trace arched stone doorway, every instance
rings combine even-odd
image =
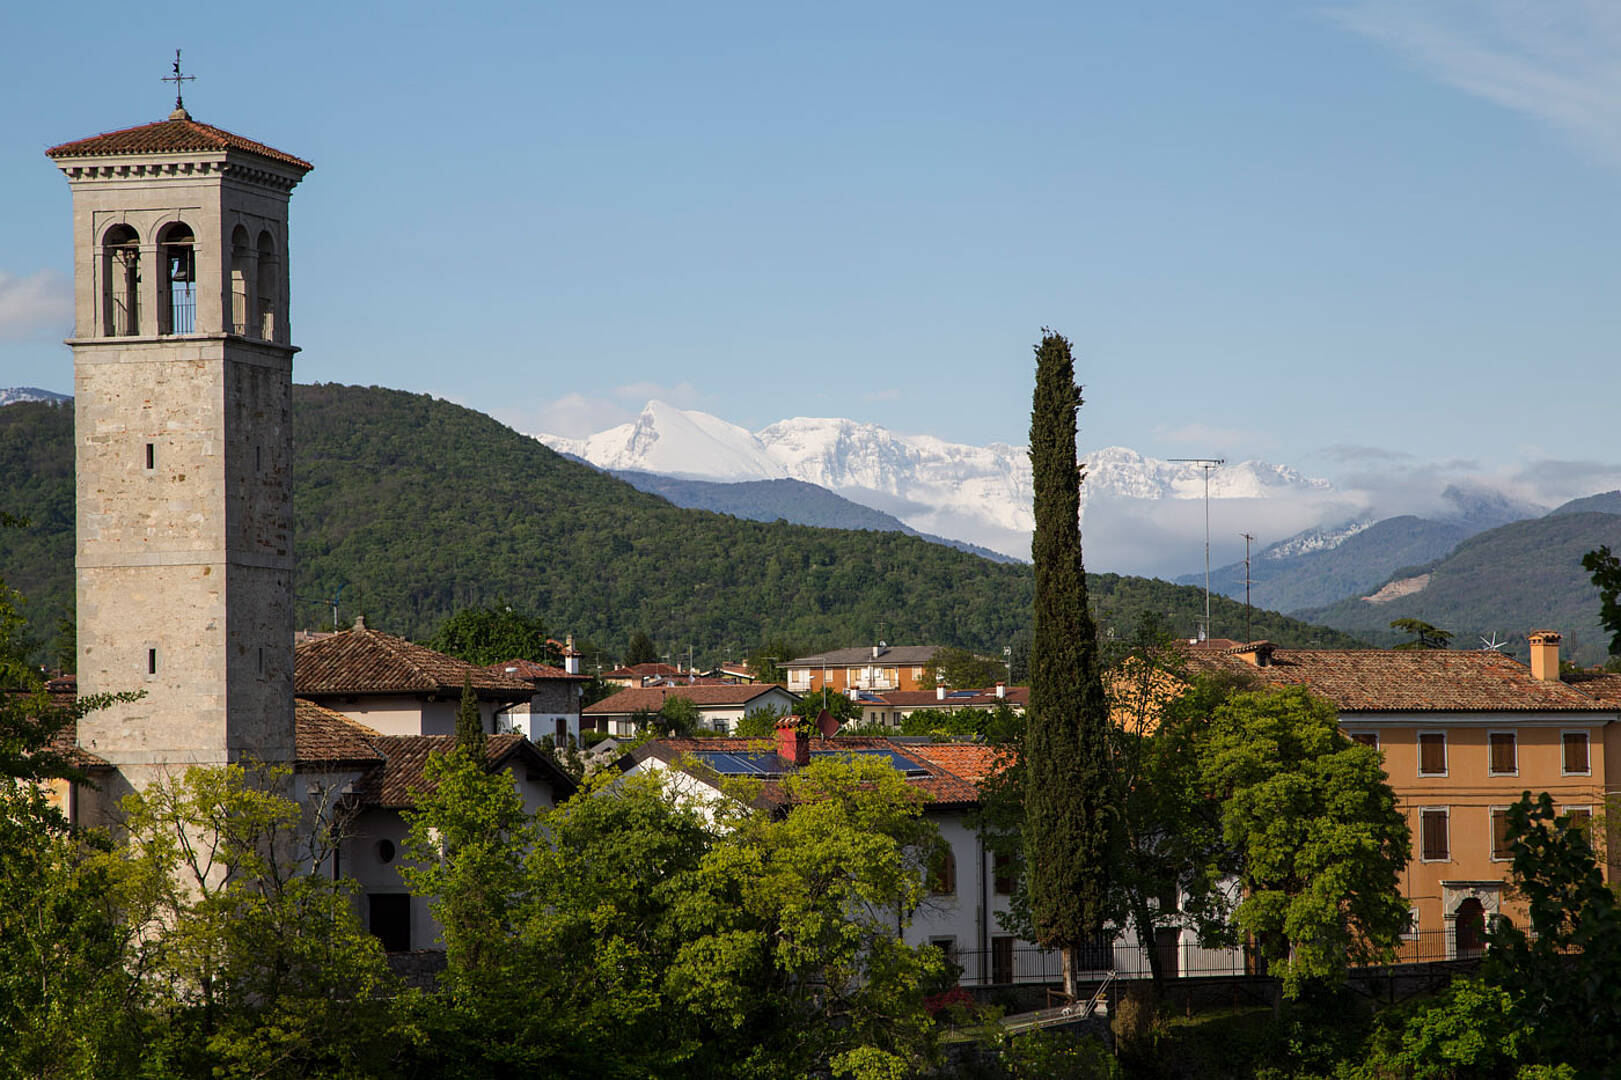
[[[1500,881],[1447,882],[1442,883],[1443,915],[1445,922],[1445,954],[1447,959],[1467,959],[1482,956],[1486,948],[1485,929],[1500,914],[1502,885]]]
[[[1485,907],[1478,898],[1469,897],[1458,906],[1454,923],[1454,956],[1459,959],[1468,959],[1481,956],[1485,949]]]

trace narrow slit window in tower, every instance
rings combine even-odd
[[[157,672],[157,649],[153,647],[147,649],[147,675],[155,675]]]
[[[155,468],[155,443],[148,441],[145,445],[145,471],[153,471]]]

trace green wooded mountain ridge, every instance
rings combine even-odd
[[[294,390],[296,583],[301,625],[316,626],[331,617],[324,598],[342,588],[342,619],[362,611],[373,626],[421,640],[460,607],[506,602],[539,616],[556,633],[573,632],[616,652],[635,630],[645,630],[663,648],[717,658],[779,636],[807,648],[885,641],[953,644],[995,652],[1028,632],[1032,598],[1029,566],[994,562],[904,534],[754,522],[674,505],[555,452],[482,414],[432,397],[373,387],[299,385]],[[33,519],[31,529],[0,531],[0,575],[30,598],[29,614],[47,632],[72,603],[72,410],[26,402],[0,409],[0,506]],[[1147,612],[1184,634],[1204,608],[1201,590],[1154,580],[1092,574],[1091,599],[1104,632],[1123,636]],[[1288,645],[1351,646],[1354,637],[1256,610],[1253,633]],[[1243,636],[1244,605],[1217,597],[1214,634]]]

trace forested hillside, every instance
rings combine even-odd
[[[1563,509],[1546,517],[1507,525],[1470,537],[1443,559],[1395,572],[1393,579],[1407,584],[1389,590],[1386,596],[1410,590],[1383,603],[1372,603],[1360,596],[1302,614],[1376,642],[1400,638],[1387,628],[1392,619],[1412,617],[1453,632],[1456,647],[1479,647],[1479,636],[1494,634],[1511,642],[1510,653],[1526,657],[1525,634],[1534,629],[1554,629],[1564,634],[1564,657],[1586,665],[1601,662],[1607,654],[1608,636],[1599,626],[1600,597],[1580,563],[1583,554],[1604,544],[1621,551],[1621,515]]]
[[[313,627],[331,616],[322,601],[342,586],[342,618],[362,611],[376,627],[422,639],[459,607],[505,601],[540,616],[555,632],[574,632],[615,651],[639,628],[672,650],[692,643],[701,659],[782,637],[809,648],[884,640],[946,643],[994,651],[1027,632],[1031,602],[1029,567],[993,562],[906,535],[754,522],[676,506],[553,451],[477,412],[423,395],[371,387],[295,386],[295,543],[301,623]],[[67,611],[72,595],[71,410],[42,404],[0,408],[0,506],[36,519],[30,530],[0,532],[0,574],[35,598],[34,612]],[[1144,611],[1153,613],[1175,632],[1189,633],[1204,602],[1198,589],[1098,574],[1091,592],[1104,630],[1126,635]],[[1285,644],[1349,645],[1351,637],[1257,611],[1254,632]],[[1243,636],[1243,606],[1216,598],[1216,635]]]

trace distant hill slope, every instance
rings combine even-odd
[[[1573,500],[1562,505],[1549,512],[1549,516],[1593,512],[1621,515],[1621,490],[1617,490],[1593,495]]]
[[[1474,531],[1462,524],[1429,520],[1408,515],[1378,521],[1329,548],[1273,558],[1265,551],[1251,561],[1251,599],[1256,605],[1290,613],[1321,607],[1377,587],[1401,567],[1432,561],[1447,554]],[[1211,589],[1236,598],[1244,596],[1244,566],[1242,562],[1212,570]],[[1193,584],[1198,575],[1189,574],[1176,579],[1182,583]]]
[[[461,606],[507,601],[539,614],[551,629],[585,635],[613,651],[640,628],[662,646],[732,653],[779,634],[809,649],[879,640],[949,643],[992,651],[1028,632],[1032,586],[1029,566],[1000,564],[903,534],[755,522],[672,505],[595,469],[569,460],[480,413],[430,397],[377,388],[319,385],[294,387],[296,592],[302,600],[330,595],[343,584],[343,617],[362,611],[373,625],[421,639]],[[68,611],[72,601],[72,411],[38,404],[0,409],[0,507],[35,518],[30,531],[0,530],[0,575],[36,597],[36,611]],[[1199,590],[1141,579],[1094,575],[1093,596],[1104,629],[1123,635],[1147,611],[1183,633],[1204,603]],[[1285,644],[1350,644],[1352,638],[1266,612],[1255,612],[1255,632]],[[1217,599],[1215,634],[1241,636],[1243,605]],[[303,624],[315,625],[325,609],[313,600],[300,608]]]
[[[817,527],[897,532],[922,538],[1000,562],[1018,561],[998,552],[971,544],[918,532],[894,516],[849,500],[820,486],[795,479],[776,479],[730,482],[693,480],[631,470],[612,470],[612,474],[644,492],[656,494],[680,507],[707,510],[755,521],[780,521]]]
[[[1599,663],[1607,653],[1608,637],[1599,626],[1599,595],[1579,563],[1583,554],[1603,544],[1621,550],[1621,516],[1605,513],[1557,512],[1542,518],[1510,524],[1470,537],[1444,558],[1399,571],[1385,591],[1396,598],[1374,604],[1359,596],[1301,613],[1302,617],[1355,633],[1377,643],[1399,639],[1387,626],[1395,618],[1414,617],[1455,633],[1454,644],[1473,648],[1479,635],[1507,636],[1513,644],[1509,651],[1525,656],[1524,636],[1533,629],[1557,629],[1565,636],[1564,656],[1584,664]]]
[[[0,388],[0,407],[21,403],[38,402],[57,404],[72,401],[72,396],[34,387],[12,387],[10,388]]]

